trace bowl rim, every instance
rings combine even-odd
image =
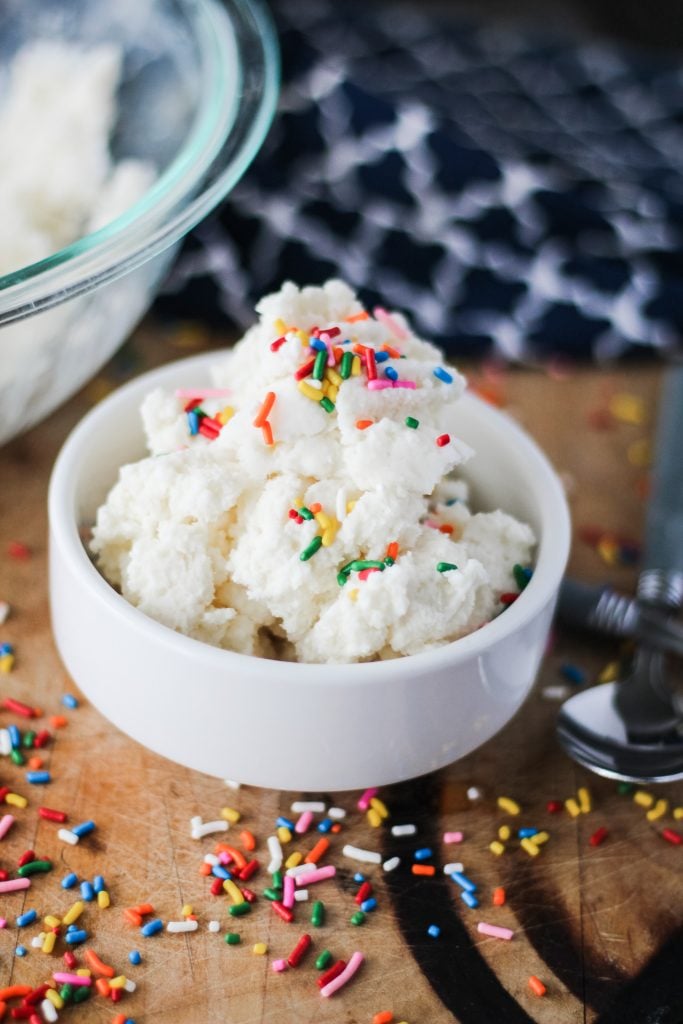
[[[533,620],[555,597],[568,560],[571,536],[570,517],[564,490],[558,475],[538,445],[512,418],[471,393],[465,393],[460,401],[488,418],[520,448],[535,480],[539,480],[539,522],[542,526],[533,577],[518,599],[498,616],[470,634],[426,651],[382,661],[322,663],[290,662],[258,657],[216,647],[178,632],[154,620],[127,601],[103,577],[92,562],[81,539],[75,513],[79,458],[94,432],[110,427],[120,409],[140,400],[151,388],[167,384],[182,370],[207,370],[220,356],[214,351],[171,362],[137,377],[116,390],[88,412],[67,438],[56,460],[49,483],[48,504],[50,543],[58,546],[62,561],[80,580],[89,600],[98,602],[105,614],[113,615],[122,627],[147,634],[149,642],[210,663],[217,669],[231,669],[252,677],[258,675],[262,666],[285,679],[296,669],[298,683],[318,686],[343,680],[346,686],[378,684],[391,675],[421,674],[455,664],[492,647]]]
[[[193,31],[199,49],[202,92],[190,131],[179,151],[141,198],[106,225],[79,238],[46,257],[0,276],[0,325],[25,318],[120,277],[153,258],[182,237],[211,211],[239,180],[259,150],[275,114],[280,78],[279,49],[275,27],[263,0],[178,0]],[[217,164],[217,170],[204,185],[205,179]]]

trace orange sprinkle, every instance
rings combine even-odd
[[[110,978],[115,977],[115,972],[114,968],[106,964],[102,961],[94,950],[88,949],[84,953],[84,959],[92,971],[105,977]]]
[[[506,900],[506,890],[502,887],[498,887],[494,889],[492,900],[494,906],[501,906],[505,904]]]
[[[0,1001],[0,1020],[4,1019],[5,1014],[7,1010],[7,1006],[6,1002],[2,1001]]]
[[[399,548],[399,544],[395,541],[391,541],[388,546],[386,553],[386,557],[392,558],[395,560],[398,556]]]
[[[154,906],[149,903],[143,903],[130,908],[135,912],[143,916],[151,914],[155,912]]]
[[[529,979],[528,984],[534,994],[538,996],[542,996],[546,994],[547,988],[538,977],[532,975]]]
[[[256,840],[252,833],[248,830],[242,830],[240,833],[240,838],[245,849],[250,852],[254,850],[256,846]]]
[[[0,1000],[4,1001],[15,998],[20,998],[28,995],[32,990],[31,986],[22,984],[15,984],[15,985],[0,989]]]
[[[266,420],[261,426],[262,434],[264,442],[267,446],[272,446],[274,442],[273,434],[271,424]]]
[[[439,526],[439,531],[445,534],[451,534],[455,528],[450,524],[443,524]]]
[[[371,419],[358,419],[355,425],[357,429],[361,430],[365,430],[375,422]]]
[[[216,854],[223,852],[228,853],[234,862],[236,867],[241,870],[242,868],[246,866],[247,861],[243,854],[233,846],[223,843],[217,843],[215,849]]]
[[[95,986],[99,994],[106,998],[110,995],[111,989],[109,983],[106,978],[100,978],[95,982]]]
[[[433,876],[435,873],[435,868],[433,865],[417,864],[413,864],[411,868],[413,874],[423,876]]]
[[[330,845],[329,841],[326,837],[322,837],[315,845],[309,853],[304,857],[304,863],[312,863],[316,864],[326,852]]]
[[[322,507],[321,503],[315,502],[309,506],[309,509],[314,515],[321,511]]]
[[[372,1020],[372,1024],[391,1024],[394,1020],[394,1014],[390,1011],[383,1011],[375,1014]]]
[[[341,824],[338,822],[334,824],[331,827],[330,831],[335,834],[337,834],[341,832],[342,828]]]
[[[266,395],[260,408],[253,422],[253,427],[263,427],[272,408],[276,397],[275,392],[269,391]]]
[[[127,922],[132,925],[138,927],[142,926],[142,917],[134,910],[130,908],[123,910],[123,915]]]
[[[334,346],[333,351],[336,361],[340,362],[342,358],[344,353],[344,349],[339,346]]]
[[[389,353],[392,358],[400,358],[401,354],[400,350],[385,343],[381,346],[381,350]]]
[[[211,865],[203,862],[200,866],[199,871],[200,875],[205,876],[209,876],[211,873]]]
[[[357,342],[352,347],[352,351],[357,354],[362,355],[366,351],[367,347]]]
[[[28,759],[27,764],[28,768],[35,770],[39,769],[43,766],[44,762],[42,758],[38,756],[34,756]]]
[[[365,311],[361,311],[363,312],[345,318],[345,322],[349,323],[353,323],[362,321],[366,320],[370,318],[369,314]]]
[[[65,716],[59,715],[53,715],[49,720],[52,727],[56,729],[64,727],[68,725],[68,720]]]
[[[124,1014],[118,1014],[112,1019],[112,1024],[125,1024],[126,1018]]]

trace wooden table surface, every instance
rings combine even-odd
[[[561,683],[560,665],[576,664],[592,682],[618,651],[617,643],[559,630],[533,695],[507,729],[470,757],[437,774],[381,792],[392,816],[382,829],[373,828],[356,806],[358,794],[319,795],[349,811],[340,834],[333,836],[326,860],[337,865],[337,878],[318,887],[328,913],[322,929],[310,925],[310,904],[299,904],[294,924],[281,922],[260,894],[267,883],[265,840],[297,795],[244,787],[235,793],[222,781],[191,772],[144,750],[83,703],[75,710],[63,709],[61,695],[77,692],[60,663],[50,633],[46,578],[46,492],[50,468],[62,441],[90,403],[127,374],[217,342],[189,329],[170,331],[148,324],[97,380],[41,426],[0,450],[0,598],[13,606],[0,638],[16,645],[16,669],[2,680],[2,693],[39,706],[47,716],[63,713],[69,722],[43,752],[53,780],[47,788],[27,784],[23,768],[4,758],[1,781],[30,800],[26,809],[7,807],[18,819],[0,845],[0,867],[12,872],[26,847],[55,862],[52,874],[36,876],[30,891],[0,896],[0,912],[8,921],[0,935],[0,984],[38,984],[62,966],[63,936],[51,957],[30,946],[40,924],[17,929],[14,918],[28,908],[60,917],[79,894],[62,890],[59,880],[71,869],[82,879],[104,874],[113,904],[108,910],[89,903],[81,919],[90,936],[87,945],[138,985],[117,1007],[99,994],[85,1006],[64,1009],[62,1018],[109,1023],[123,1009],[125,1020],[182,1024],[367,1024],[384,1009],[408,1024],[520,1024],[532,1021],[547,1024],[673,1024],[683,1019],[683,909],[680,884],[683,849],[662,839],[661,827],[681,828],[670,813],[655,823],[612,783],[577,768],[559,751],[552,728],[559,704],[542,696],[543,688]],[[475,366],[471,376],[504,393],[505,405],[537,438],[566,478],[576,528],[595,524],[603,531],[638,539],[643,521],[646,470],[638,462],[655,413],[661,373],[651,366],[611,370],[583,369],[564,375],[529,368],[496,377]],[[213,898],[198,866],[215,841],[190,839],[190,817],[214,819],[225,805],[239,809],[243,821],[228,834],[238,845],[241,826],[253,831],[262,868],[251,884],[258,897],[249,917],[229,918],[227,897]],[[379,905],[360,928],[350,924],[357,866],[341,854],[345,842],[403,857],[395,872],[367,869]],[[313,957],[325,948],[341,959],[360,949],[367,961],[346,990],[329,1000],[319,998]],[[200,922],[195,934],[143,937],[122,917],[122,908],[149,901],[163,922],[179,919],[184,904],[191,903]],[[594,547],[575,538],[570,570],[577,577],[632,588],[637,568],[607,564]],[[534,859],[513,840],[500,858],[487,849],[503,824],[546,828],[552,838]],[[97,830],[73,848],[57,839],[58,826],[37,816],[40,803],[68,811],[70,824],[93,818]],[[467,909],[441,865],[460,860],[479,887],[481,906]],[[547,812],[547,801],[571,797],[582,784],[590,787],[595,809],[577,818]],[[642,423],[622,423],[606,412],[610,395],[640,395],[646,413]],[[313,951],[299,968],[276,976],[270,961],[287,955],[305,930],[313,936]],[[432,847],[436,876],[418,878],[409,869],[417,847]],[[490,939],[476,933],[479,920],[514,928],[513,942]],[[500,793],[519,801],[521,817],[509,818],[495,806]],[[409,822],[418,825],[414,838],[393,839],[388,825]],[[655,788],[673,807],[683,803],[681,786]],[[441,838],[444,830],[463,830],[463,844],[446,847]],[[284,848],[308,852],[318,835],[312,832]],[[531,974],[543,980],[548,994],[538,998],[527,986]],[[0,726],[29,724],[18,715],[1,709]],[[28,544],[31,558],[11,558],[8,543]],[[589,846],[589,837],[603,824],[610,832],[602,846]],[[506,906],[492,907],[492,890],[501,884],[507,891]],[[127,953],[136,947],[144,956],[140,966],[130,966]],[[240,946],[223,942],[228,929],[241,933]],[[257,940],[269,944],[265,957],[251,952]],[[430,923],[442,928],[438,940],[426,935]],[[473,802],[466,793],[473,785],[484,795]],[[23,960],[14,954],[20,941],[28,950]],[[217,935],[207,930],[210,919],[221,923]]]

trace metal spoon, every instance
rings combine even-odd
[[[557,725],[558,737],[567,754],[600,775],[632,781],[655,782],[683,778],[683,699],[676,692],[676,679],[662,651],[649,643],[645,620],[638,635],[641,641],[621,682],[601,685],[570,698],[561,708]],[[683,605],[683,462],[681,455],[683,436],[683,365],[670,369],[665,382],[657,440],[657,457],[646,528],[645,566],[638,583],[638,606],[665,621]]]

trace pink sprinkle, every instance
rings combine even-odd
[[[396,338],[401,339],[405,339],[409,336],[404,329],[390,313],[381,307],[374,307],[373,314],[376,320],[381,321],[392,331]]]
[[[293,907],[295,900],[295,881],[293,877],[285,875],[283,882],[283,894],[282,901],[283,905],[289,909]]]
[[[392,388],[416,389],[416,382],[412,380],[402,380],[392,381]]]
[[[222,388],[204,388],[196,389],[180,388],[175,390],[175,396],[179,398],[193,399],[218,398],[225,397],[230,395],[230,389]]]
[[[424,520],[424,525],[433,529],[440,529],[440,524],[432,519]]]
[[[503,927],[490,924],[483,922],[479,922],[477,926],[478,932],[493,937],[508,941],[512,939],[515,933],[510,929]]]
[[[4,838],[15,821],[14,815],[9,814],[5,814],[0,820],[0,839]]]
[[[64,972],[55,972],[53,975],[53,979],[60,984],[69,984],[77,986],[83,986],[90,987],[92,984],[92,980],[90,976]]]
[[[226,866],[230,864],[233,859],[231,855],[226,851],[222,851],[218,854],[218,858],[221,865]]]
[[[443,838],[443,842],[447,844],[458,843],[462,842],[463,838],[463,833],[460,831],[456,831],[454,832],[448,832],[444,833]]]
[[[365,956],[360,952],[356,950],[351,956],[345,968],[340,974],[321,989],[320,993],[322,997],[327,997],[331,996],[348,982],[358,970],[363,962]]]
[[[336,867],[333,865],[327,865],[321,868],[298,875],[294,880],[297,887],[307,886],[336,876]]]
[[[4,918],[0,917],[0,929],[4,929],[5,928],[7,924],[7,920]]]
[[[379,791],[377,787],[371,787],[362,794],[357,803],[358,810],[367,811],[370,805],[370,801],[376,796]]]
[[[385,379],[380,379],[376,378],[374,379],[367,379],[367,386],[369,390],[378,390],[391,389],[393,385],[392,381]]]
[[[28,878],[18,878],[0,882],[0,893],[8,893],[29,888],[31,884],[31,879],[27,877]]]
[[[286,970],[288,966],[286,959],[277,959],[272,962],[271,966],[273,971],[278,972],[282,972]]]
[[[313,820],[313,813],[309,811],[304,811],[296,822],[294,831],[298,834],[305,834],[309,828]]]

